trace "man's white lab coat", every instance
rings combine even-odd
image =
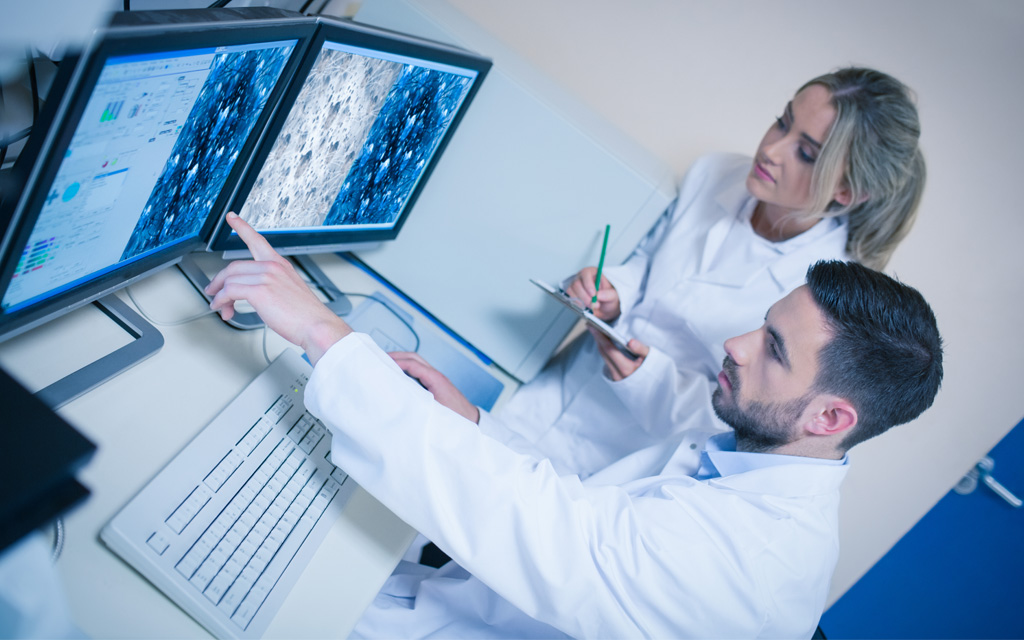
[[[307,407],[333,430],[332,460],[393,512],[436,543],[456,561],[439,570],[394,576],[356,627],[357,635],[392,637],[674,637],[810,637],[823,607],[837,556],[838,489],[847,467],[812,464],[785,464],[703,481],[693,479],[705,439],[718,428],[711,416],[708,381],[700,375],[689,379],[706,397],[671,440],[634,453],[585,480],[557,474],[548,462],[514,451],[480,432],[476,426],[435,402],[430,394],[409,378],[366,336],[354,333],[333,346],[315,368],[305,393]]]

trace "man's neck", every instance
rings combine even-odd
[[[765,448],[743,438],[737,437],[736,444],[736,451],[740,452],[761,453],[807,457],[835,460],[843,459],[845,453],[836,448],[830,439],[805,438],[781,445]]]

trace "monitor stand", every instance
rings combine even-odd
[[[159,351],[164,343],[163,335],[151,324],[117,297],[112,294],[92,303],[134,339],[125,345],[36,392],[36,396],[49,407],[54,410],[75,399]]]
[[[347,315],[352,309],[352,302],[334,284],[308,254],[288,257],[296,267],[308,277],[310,283],[318,289],[325,299],[326,306],[339,316]],[[210,276],[200,263],[217,262],[217,270],[226,265],[226,261],[214,254],[192,254],[185,256],[177,266],[191,283],[208,302],[213,299],[204,292],[206,287],[210,282]],[[256,312],[237,312],[226,322],[231,326],[244,330],[258,329],[265,325]]]

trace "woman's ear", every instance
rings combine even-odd
[[[833,200],[844,207],[848,206],[853,200],[852,191],[844,181],[843,183],[839,185],[833,195]]]
[[[849,206],[853,199],[852,191],[844,180],[836,190],[833,195],[833,201],[844,207]],[[868,200],[868,194],[864,194],[858,200],[857,204],[861,204]]]

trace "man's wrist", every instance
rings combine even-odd
[[[319,360],[333,345],[352,332],[351,328],[339,318],[334,318],[334,322],[317,322],[310,326],[308,333],[301,346],[309,358],[312,365],[316,365]]]

